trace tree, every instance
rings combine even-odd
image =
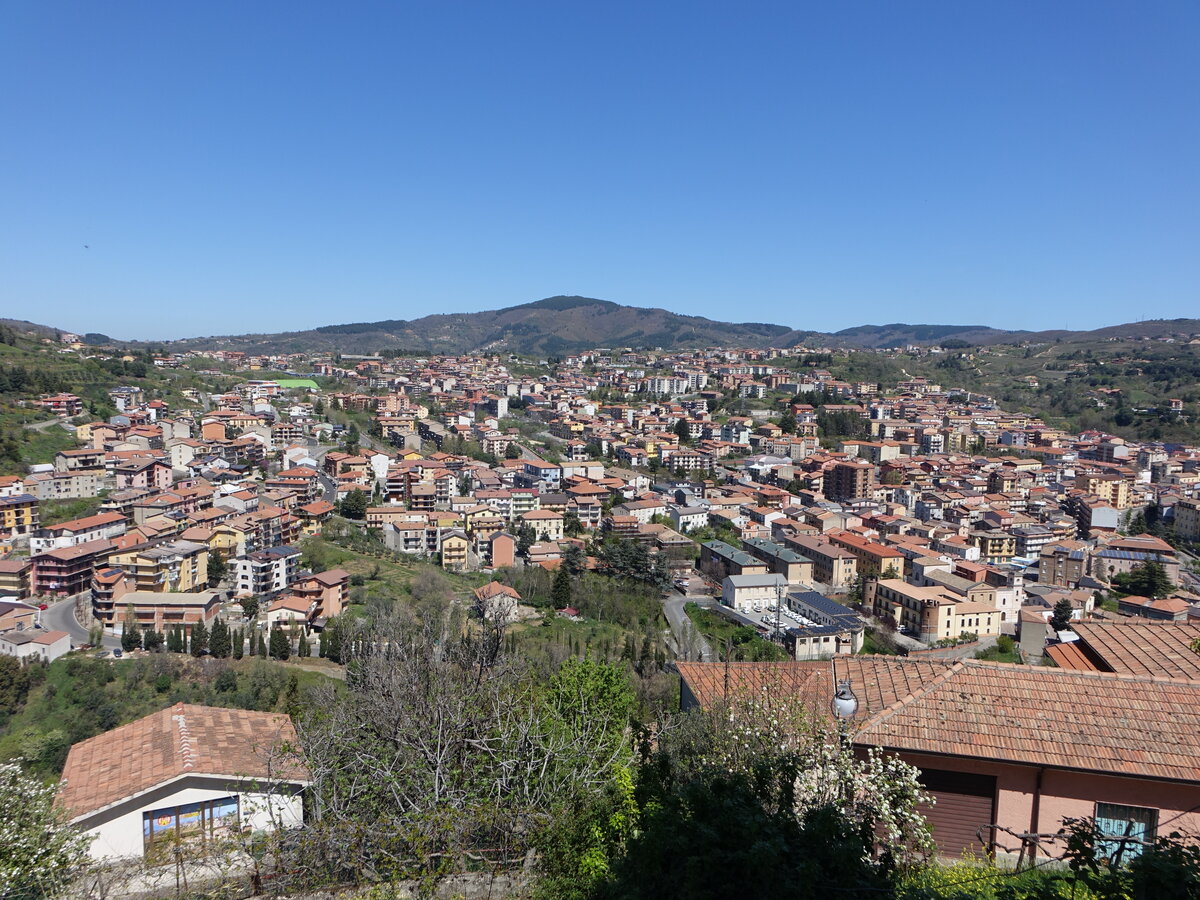
[[[551,598],[554,606],[559,610],[570,606],[572,595],[572,581],[570,573],[564,564],[560,564],[555,575],[551,590]]]
[[[311,657],[311,649],[307,629],[301,629],[297,638],[297,656],[302,658]]]
[[[1073,616],[1073,606],[1071,602],[1068,598],[1064,597],[1055,604],[1052,615],[1050,619],[1050,626],[1056,632],[1067,630],[1070,626]]]
[[[341,515],[348,519],[357,520],[365,519],[368,502],[366,494],[360,488],[354,488],[341,503]]]
[[[167,633],[166,648],[168,652],[179,653],[183,652],[181,636],[178,626],[173,628]]]
[[[572,543],[567,546],[563,553],[562,562],[562,567],[566,569],[572,576],[580,576],[586,569],[587,561],[585,552],[576,544]]]
[[[795,434],[797,427],[797,419],[794,411],[789,406],[784,412],[780,419],[779,426],[784,434]]]
[[[6,898],[39,898],[57,896],[68,886],[74,874],[85,862],[91,837],[67,823],[65,811],[56,803],[56,788],[39,778],[25,774],[18,763],[4,762],[0,764],[0,833],[3,837],[3,845],[0,849],[0,881]]]
[[[1162,563],[1155,560],[1147,560],[1127,573],[1117,574],[1111,581],[1122,593],[1156,599],[1168,596],[1177,588],[1170,580]]]
[[[569,537],[575,537],[584,533],[585,528],[577,513],[573,510],[569,510],[564,513],[563,522],[564,534]]]
[[[228,564],[226,558],[222,553],[214,551],[209,555],[207,572],[209,585],[213,587],[218,586],[228,573]]]
[[[271,635],[269,645],[269,653],[271,658],[278,660],[287,660],[290,655],[290,646],[286,633],[280,628],[277,627],[271,630]]]
[[[265,659],[268,655],[266,639],[261,630],[259,629],[257,639],[257,649],[256,654],[261,658]]]
[[[506,460],[516,460],[521,458],[521,451],[515,442],[509,442],[506,446],[505,453],[504,455]]]
[[[242,598],[239,602],[242,608],[243,614],[248,620],[253,621],[256,617],[260,608],[260,599],[256,596],[249,596],[251,597]]]
[[[734,896],[892,896],[888,888],[895,865],[926,860],[934,851],[929,829],[918,807],[930,799],[918,781],[919,771],[893,756],[873,750],[859,759],[849,741],[793,701],[757,692],[711,708],[681,714],[662,727],[637,772],[635,822],[611,856],[599,860],[600,868],[606,866],[598,896],[648,896],[705,900]],[[805,847],[804,854],[782,854],[768,872],[761,864],[761,847]],[[672,866],[680,858],[722,861],[719,866]],[[740,835],[736,847],[726,839],[729,833]]]
[[[501,631],[484,623],[481,630],[457,631],[448,613],[441,621],[421,623],[398,615],[379,618],[369,626],[358,624],[346,637],[356,650],[343,688],[311,687],[311,705],[328,713],[299,719],[298,735],[312,779],[310,795],[313,815],[305,830],[315,846],[330,848],[326,865],[350,872],[367,865],[396,877],[420,877],[435,885],[440,876],[486,853],[489,859],[521,860],[562,811],[591,804],[633,763],[627,733],[632,694],[620,669],[586,661],[565,664],[549,684],[540,684],[524,659],[506,653]],[[298,859],[315,860],[307,845],[281,851]]]
[[[140,648],[142,643],[141,631],[137,623],[136,617],[133,606],[129,603],[124,621],[121,639],[121,647],[124,652],[129,652]]]
[[[527,555],[530,548],[536,540],[536,533],[533,527],[527,522],[522,522],[517,533],[517,549],[520,554]]]
[[[209,639],[209,649],[212,656],[216,658],[228,658],[232,651],[232,641],[229,626],[219,617],[214,624]]]
[[[231,630],[231,648],[232,658],[236,660],[243,658],[245,650],[245,630],[241,628]]]
[[[148,628],[143,631],[142,638],[142,646],[148,651],[157,652],[162,648],[163,642],[163,634],[152,628]]]
[[[678,438],[681,445],[686,445],[690,443],[691,437],[689,425],[686,419],[681,418],[676,421],[674,428],[674,432]]]
[[[202,656],[208,647],[209,633],[202,620],[196,622],[191,629],[190,642],[190,651],[192,656],[197,657]]]

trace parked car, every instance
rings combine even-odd
[[[44,611],[48,609],[48,604],[44,603],[40,603],[39,605],[38,603],[38,609]]]

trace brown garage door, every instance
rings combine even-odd
[[[931,824],[940,855],[958,859],[963,853],[980,854],[988,852],[992,836],[987,829],[980,832],[981,826],[993,824],[996,781],[995,776],[929,769],[921,772],[920,780],[936,801],[932,808],[926,807],[924,813]],[[979,838],[980,833],[985,841],[981,844]]]

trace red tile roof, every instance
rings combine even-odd
[[[1189,649],[1189,644],[1200,639],[1200,624],[1183,623],[1125,622],[1107,623],[1073,623],[1072,628],[1103,670],[1124,673],[1200,680],[1200,656]]]
[[[830,662],[734,663],[677,663],[685,682],[702,706],[721,701],[728,672],[729,691],[770,689],[777,696],[794,697],[819,713],[826,714],[837,682],[848,677],[861,704],[856,720],[856,742],[904,751],[941,754],[1125,775],[1200,782],[1200,681],[993,663],[974,660],[944,661],[862,656],[836,658]]]
[[[186,774],[279,779],[287,781],[308,781],[307,771],[292,758],[271,759],[272,752],[283,742],[295,742],[295,731],[287,715],[185,704],[181,703],[71,746],[59,790],[59,802],[76,819]]]

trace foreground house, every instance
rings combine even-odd
[[[293,758],[282,755],[279,747],[296,739],[290,718],[280,714],[179,704],[74,745],[68,755],[58,798],[73,824],[92,836],[91,855],[99,861],[133,857],[167,859],[165,852],[182,842],[206,843],[246,831],[263,831],[302,823],[301,789],[308,784],[308,774]]]
[[[860,706],[850,725],[855,747],[888,749],[917,768],[937,803],[925,811],[943,857],[987,851],[1006,858],[1040,852],[1019,835],[1056,833],[1065,817],[1095,817],[1106,833],[1150,840],[1171,831],[1200,833],[1200,681],[981,662],[861,656],[822,662],[746,663],[677,663],[682,676],[681,707],[708,706],[749,693],[802,703],[818,715],[827,715],[838,683],[848,679]],[[1043,836],[1042,849],[1054,842]]]

